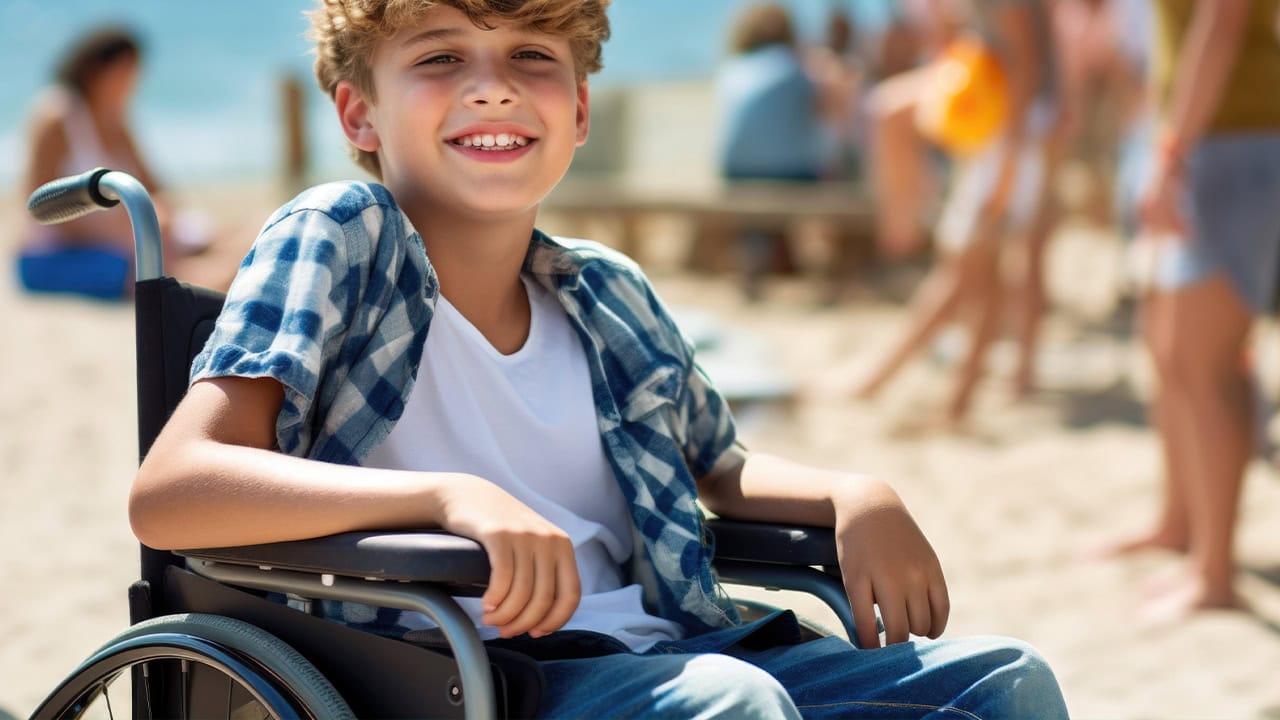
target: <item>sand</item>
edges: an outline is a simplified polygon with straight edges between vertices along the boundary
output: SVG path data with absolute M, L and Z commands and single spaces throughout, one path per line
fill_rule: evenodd
M 1115 533 L 1138 529 L 1154 514 L 1160 472 L 1155 441 L 1145 422 L 1146 373 L 1117 304 L 1119 253 L 1111 236 L 1073 225 L 1060 232 L 1051 256 L 1054 309 L 1043 344 L 1042 392 L 1019 406 L 1008 401 L 1009 347 L 999 346 L 980 396 L 974 428 L 966 434 L 933 434 L 914 427 L 948 388 L 947 346 L 916 363 L 874 404 L 858 404 L 827 397 L 741 411 L 742 434 L 750 446 L 827 466 L 874 473 L 893 482 L 934 544 L 946 569 L 953 605 L 948 635 L 1005 634 L 1027 639 L 1043 652 L 1059 675 L 1074 716 L 1084 718 L 1280 718 L 1280 487 L 1275 469 L 1259 460 L 1249 470 L 1239 534 L 1242 590 L 1255 612 L 1205 612 L 1176 623 L 1151 623 L 1140 615 L 1144 581 L 1176 567 L 1176 558 L 1159 554 L 1108 560 L 1081 560 L 1079 550 Z M 0 304 L 7 334 L 0 356 L 0 469 L 0 717 L 24 717 L 73 666 L 126 625 L 126 588 L 136 573 L 136 547 L 126 522 L 125 499 L 136 461 L 131 307 L 21 296 L 7 273 L 0 273 Z M 679 238 L 654 247 L 649 263 L 659 290 L 672 304 L 701 307 L 766 348 L 757 359 L 797 382 L 834 378 L 839 368 L 855 367 L 891 336 L 903 313 L 903 293 L 919 275 L 915 267 L 886 271 L 837 306 L 823 306 L 813 281 L 782 279 L 769 287 L 767 303 L 748 305 L 730 278 L 692 277 L 677 271 L 670 260 Z M 761 591 L 769 599 L 812 611 L 813 601 Z M 17 209 L 5 205 L 0 226 L 14 227 Z

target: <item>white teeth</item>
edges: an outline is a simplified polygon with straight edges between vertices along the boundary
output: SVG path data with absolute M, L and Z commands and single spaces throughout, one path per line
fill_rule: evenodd
M 509 133 L 501 133 L 497 134 L 477 134 L 456 138 L 453 142 L 459 146 L 501 150 L 527 146 L 530 142 L 529 138 Z

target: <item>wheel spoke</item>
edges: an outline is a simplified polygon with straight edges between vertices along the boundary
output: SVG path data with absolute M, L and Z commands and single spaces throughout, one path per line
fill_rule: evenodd
M 141 673 L 143 679 L 145 702 L 147 710 L 147 719 L 154 720 L 155 715 L 151 703 L 151 698 L 152 694 L 149 681 L 150 679 L 150 661 L 140 663 Z
M 180 661 L 181 678 L 180 683 L 181 686 L 180 695 L 181 700 L 180 707 L 181 716 L 186 720 L 190 720 L 188 704 L 189 669 L 189 663 L 185 658 Z
M 109 690 L 108 686 L 104 681 L 99 684 L 101 694 L 103 697 L 107 707 L 108 716 L 109 720 L 114 720 L 114 714 L 111 705 Z

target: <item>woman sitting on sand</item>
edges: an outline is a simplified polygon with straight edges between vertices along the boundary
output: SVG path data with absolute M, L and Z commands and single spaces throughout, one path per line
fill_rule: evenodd
M 127 172 L 137 178 L 153 196 L 165 242 L 166 271 L 199 284 L 225 288 L 236 266 L 207 257 L 196 260 L 194 254 L 204 250 L 210 241 L 198 222 L 174 223 L 158 184 L 140 154 L 128 126 L 128 110 L 139 76 L 141 53 L 139 42 L 127 31 L 112 28 L 97 30 L 83 37 L 65 55 L 56 72 L 56 85 L 40 94 L 33 110 L 24 188 L 28 194 L 48 181 L 100 167 Z M 133 240 L 128 218 L 125 212 L 104 212 L 54 226 L 29 225 L 16 263 L 21 286 L 32 292 L 74 293 L 104 299 L 122 299 L 132 290 Z

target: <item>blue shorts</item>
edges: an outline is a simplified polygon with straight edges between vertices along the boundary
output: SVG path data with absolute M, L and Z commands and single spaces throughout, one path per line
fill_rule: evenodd
M 1270 314 L 1276 307 L 1278 282 L 1280 278 L 1280 133 L 1219 135 L 1203 141 L 1190 156 L 1184 205 L 1190 234 L 1185 243 L 1169 243 L 1156 267 L 1153 285 L 1161 290 L 1174 290 L 1201 282 L 1218 272 L 1225 273 L 1241 300 L 1256 314 Z
M 22 286 L 30 292 L 79 294 L 99 299 L 112 300 L 122 299 L 127 295 L 131 259 L 115 249 L 101 246 L 65 247 L 38 250 L 24 250 L 17 259 L 17 270 Z

